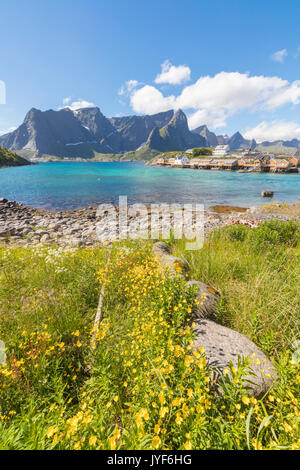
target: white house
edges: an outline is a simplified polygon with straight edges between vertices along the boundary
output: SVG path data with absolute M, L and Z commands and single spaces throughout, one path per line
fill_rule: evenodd
M 189 159 L 186 155 L 181 154 L 177 154 L 175 158 L 174 164 L 177 165 L 183 165 L 188 164 L 190 160 Z
M 229 146 L 227 145 L 220 145 L 216 147 L 213 152 L 213 156 L 218 158 L 227 157 L 225 156 L 229 155 Z

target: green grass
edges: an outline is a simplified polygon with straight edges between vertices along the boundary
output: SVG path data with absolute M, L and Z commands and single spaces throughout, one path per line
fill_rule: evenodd
M 299 288 L 300 270 L 299 225 L 293 222 L 283 223 L 276 221 L 263 223 L 259 228 L 253 230 L 241 225 L 234 226 L 215 232 L 209 243 L 205 244 L 202 250 L 185 252 L 183 242 L 176 243 L 175 254 L 186 257 L 192 268 L 192 277 L 212 285 L 221 293 L 222 300 L 218 318 L 220 322 L 237 330 L 246 335 L 262 348 L 264 352 L 277 358 L 279 353 L 289 349 L 300 333 L 300 299 Z
M 75 250 L 7 248 L 0 248 L 0 339 L 6 343 L 8 365 L 0 367 L 0 449 L 244 449 L 299 448 L 299 371 L 292 359 L 293 343 L 299 336 L 299 279 L 300 271 L 299 224 L 270 222 L 252 231 L 245 227 L 230 227 L 217 233 L 198 251 L 185 251 L 183 241 L 172 241 L 173 253 L 185 257 L 191 265 L 191 277 L 209 283 L 222 293 L 218 321 L 247 335 L 273 359 L 279 373 L 279 381 L 271 392 L 259 400 L 250 398 L 240 379 L 244 364 L 233 372 L 236 381 L 223 384 L 224 395 L 216 395 L 209 385 L 209 371 L 202 353 L 193 355 L 189 347 L 193 334 L 186 326 L 194 301 L 194 291 L 186 289 L 182 279 L 168 279 L 159 270 L 151 255 L 151 241 L 117 243 L 109 250 L 104 248 Z M 96 349 L 91 349 L 91 338 L 100 289 L 105 282 L 105 289 L 102 320 L 97 336 L 98 343 Z

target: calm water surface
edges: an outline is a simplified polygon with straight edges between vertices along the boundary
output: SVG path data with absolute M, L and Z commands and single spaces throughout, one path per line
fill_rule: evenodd
M 129 203 L 139 202 L 144 203 L 170 202 L 185 203 L 204 203 L 206 207 L 216 204 L 225 204 L 243 206 L 250 206 L 265 203 L 266 199 L 260 198 L 260 192 L 266 188 L 275 192 L 274 200 L 281 201 L 297 202 L 300 195 L 300 174 L 259 174 L 204 170 L 174 169 L 159 167 L 149 167 L 142 163 L 126 162 L 121 163 L 117 162 L 102 163 L 90 162 L 59 162 L 57 163 L 44 163 L 34 166 L 0 169 L 0 196 L 36 207 L 42 207 L 55 210 L 62 209 L 73 209 L 79 207 L 85 207 L 93 203 L 110 202 L 117 203 L 119 195 L 127 195 Z

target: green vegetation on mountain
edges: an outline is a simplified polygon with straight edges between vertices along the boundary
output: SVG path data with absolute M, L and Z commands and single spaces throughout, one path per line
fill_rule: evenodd
M 193 157 L 204 156 L 211 156 L 213 151 L 214 150 L 210 148 L 206 148 L 202 147 L 203 148 L 194 148 L 192 153 Z
M 136 151 L 128 152 L 123 155 L 122 154 L 121 161 L 127 160 L 142 161 L 148 161 L 150 160 L 159 154 L 159 151 L 151 149 L 146 145 Z
M 11 151 L 6 149 L 6 148 L 0 146 L 0 168 L 2 167 L 21 166 L 26 165 L 30 165 L 30 162 L 24 158 Z
M 268 152 L 276 154 L 280 154 L 293 155 L 298 149 L 298 147 L 284 145 L 283 142 L 273 142 L 275 143 L 269 142 L 271 143 L 265 143 L 257 144 L 256 150 L 260 152 Z

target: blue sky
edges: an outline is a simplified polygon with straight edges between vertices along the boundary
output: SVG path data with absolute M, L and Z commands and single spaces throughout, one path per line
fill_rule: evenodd
M 206 122 L 217 133 L 232 133 L 239 129 L 260 140 L 267 139 L 300 137 L 300 2 L 296 0 L 154 0 L 0 0 L 0 79 L 6 85 L 6 104 L 0 104 L 0 134 L 19 125 L 30 108 L 57 109 L 65 105 L 73 107 L 96 104 L 106 116 L 153 113 L 173 107 L 182 107 L 189 117 L 191 128 Z

